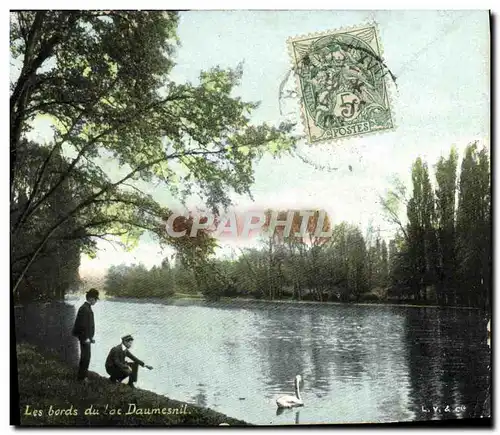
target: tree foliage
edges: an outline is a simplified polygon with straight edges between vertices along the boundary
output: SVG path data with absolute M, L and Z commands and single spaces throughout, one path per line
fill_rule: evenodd
M 172 211 L 168 204 L 161 204 L 141 189 L 142 183 L 155 183 L 183 202 L 189 195 L 198 195 L 213 211 L 218 212 L 230 204 L 230 193 L 249 194 L 253 178 L 253 163 L 267 152 L 276 156 L 294 146 L 289 134 L 291 126 L 252 125 L 249 117 L 258 104 L 233 96 L 242 78 L 242 67 L 224 70 L 216 66 L 200 73 L 199 83 L 175 83 L 168 77 L 174 65 L 175 49 L 179 42 L 176 34 L 178 15 L 172 12 L 149 11 L 35 11 L 11 13 L 11 66 L 12 72 L 10 106 L 11 210 L 11 234 L 14 245 L 19 240 L 32 240 L 23 249 L 22 259 L 13 255 L 13 261 L 23 265 L 13 271 L 13 288 L 15 293 L 29 270 L 41 255 L 50 251 L 50 241 L 71 239 L 87 253 L 94 253 L 96 238 L 121 239 L 130 248 L 144 230 L 153 233 L 162 242 L 172 245 L 188 258 L 201 258 L 211 252 L 213 244 L 209 237 L 174 239 L 165 234 L 164 223 Z M 27 158 L 21 147 L 41 119 L 50 123 L 54 135 L 44 143 L 31 143 L 44 158 L 35 163 L 26 185 Z M 65 210 L 49 220 L 42 219 L 45 206 L 69 186 L 72 198 Z M 107 161 L 113 162 L 116 167 L 110 172 Z M 58 159 L 64 161 L 62 170 L 56 163 Z
M 486 148 L 479 150 L 476 142 L 466 148 L 461 165 L 460 174 L 457 173 L 458 157 L 457 151 L 453 147 L 447 159 L 441 157 L 435 167 L 436 187 L 432 189 L 426 164 L 417 158 L 412 170 L 413 194 L 407 205 L 408 222 L 405 229 L 405 235 L 393 244 L 391 275 L 394 287 L 399 297 L 419 301 L 425 301 L 454 306 L 471 306 L 486 309 L 490 307 L 491 273 L 491 206 L 490 161 Z
M 387 285 L 387 250 L 384 254 L 384 242 L 377 236 L 373 245 L 368 244 L 358 228 L 342 223 L 332 229 L 332 236 L 327 243 L 316 245 L 300 242 L 296 237 L 293 244 L 290 239 L 282 238 L 283 232 L 277 228 L 274 237 L 261 237 L 260 248 L 242 249 L 235 259 L 214 259 L 198 264 L 194 267 L 186 267 L 180 259 L 170 271 L 164 282 L 164 296 L 170 296 L 173 284 L 175 293 L 195 293 L 204 295 L 207 299 L 216 300 L 222 297 L 236 297 L 272 300 L 288 299 L 326 301 L 352 301 L 372 299 L 382 300 L 383 292 L 369 294 L 369 290 L 378 289 Z M 124 296 L 154 296 L 158 293 L 146 291 L 148 287 L 142 284 L 135 293 L 132 287 L 113 278 L 117 290 L 110 294 Z M 125 268 L 131 277 L 136 274 L 137 268 Z M 108 270 L 107 281 L 115 274 L 116 267 Z M 157 268 L 152 268 L 149 274 L 153 276 Z M 158 285 L 150 285 L 152 289 L 162 287 Z M 371 257 L 366 253 L 371 249 Z M 373 272 L 368 276 L 368 268 Z M 126 290 L 121 290 L 131 288 L 131 294 Z

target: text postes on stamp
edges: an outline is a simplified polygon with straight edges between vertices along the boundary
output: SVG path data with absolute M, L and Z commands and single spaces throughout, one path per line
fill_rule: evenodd
M 372 24 L 366 26 L 292 38 L 288 42 L 297 82 L 305 131 L 309 142 L 313 143 L 339 139 L 345 137 L 361 135 L 372 132 L 392 129 L 394 127 L 385 77 L 389 73 L 381 58 L 381 51 L 376 26 Z

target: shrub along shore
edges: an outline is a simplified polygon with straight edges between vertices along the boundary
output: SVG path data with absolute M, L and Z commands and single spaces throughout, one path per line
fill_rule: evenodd
M 36 347 L 26 344 L 18 344 L 17 350 L 20 423 L 24 426 L 42 426 L 46 425 L 61 426 L 169 426 L 173 425 L 190 426 L 217 426 L 222 423 L 241 426 L 248 424 L 207 408 L 202 408 L 138 388 L 131 389 L 127 384 L 112 384 L 105 378 L 93 372 L 89 372 L 88 383 L 81 383 L 75 380 L 75 368 L 58 360 L 56 356 L 41 352 Z

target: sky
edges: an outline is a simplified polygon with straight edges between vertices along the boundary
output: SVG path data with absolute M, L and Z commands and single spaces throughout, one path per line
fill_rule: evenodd
M 291 64 L 286 42 L 289 37 L 376 22 L 386 64 L 397 78 L 397 88 L 392 81 L 388 83 L 396 130 L 319 145 L 309 145 L 301 140 L 298 152 L 303 158 L 287 156 L 277 160 L 267 156 L 255 165 L 255 182 L 251 189 L 254 199 L 232 195 L 236 209 L 255 208 L 295 209 L 322 208 L 329 212 L 333 225 L 345 221 L 358 225 L 365 231 L 370 226 L 380 228 L 382 237 L 389 237 L 395 229 L 384 218 L 377 198 L 391 188 L 391 180 L 398 175 L 409 187 L 411 163 L 420 155 L 432 167 L 441 156 L 447 156 L 453 144 L 461 154 L 466 145 L 475 140 L 487 145 L 489 141 L 489 27 L 487 11 L 322 11 L 194 11 L 181 13 L 178 33 L 181 43 L 171 78 L 179 82 L 197 82 L 200 71 L 214 66 L 233 67 L 243 61 L 242 85 L 234 92 L 246 100 L 262 102 L 251 118 L 253 123 L 298 120 L 298 101 L 292 100 L 282 101 L 280 114 L 279 86 L 285 80 L 285 86 L 294 86 L 293 78 L 286 80 Z M 171 252 L 163 250 L 146 235 L 134 251 L 125 252 L 104 242 L 98 245 L 100 249 L 95 260 L 82 256 L 80 271 L 82 277 L 102 274 L 112 264 L 144 263 L 148 268 L 160 263 Z M 174 200 L 160 187 L 148 186 L 147 190 L 166 206 Z M 226 255 L 243 244 L 234 241 L 221 247 L 220 255 Z M 115 162 L 106 162 L 109 172 L 116 171 Z M 328 171 L 318 166 L 337 168 Z M 41 127 L 38 134 L 44 134 Z

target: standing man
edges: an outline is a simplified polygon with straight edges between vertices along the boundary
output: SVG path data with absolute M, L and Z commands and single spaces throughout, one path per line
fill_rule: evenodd
M 129 350 L 133 342 L 133 338 L 131 335 L 122 336 L 122 343 L 112 348 L 111 349 L 106 360 L 105 367 L 107 372 L 110 376 L 110 381 L 114 383 L 118 382 L 122 382 L 125 378 L 129 377 L 128 385 L 134 388 L 134 382 L 137 382 L 138 372 L 138 366 L 147 367 L 150 371 L 153 367 L 147 365 L 132 354 Z M 125 362 L 126 357 L 130 358 L 134 362 Z
M 78 338 L 80 345 L 80 358 L 78 374 L 78 380 L 86 382 L 87 378 L 91 355 L 91 344 L 95 343 L 93 338 L 95 333 L 94 314 L 91 307 L 96 303 L 99 298 L 99 293 L 95 288 L 91 288 L 86 294 L 86 302 L 79 308 L 73 329 L 73 335 Z

